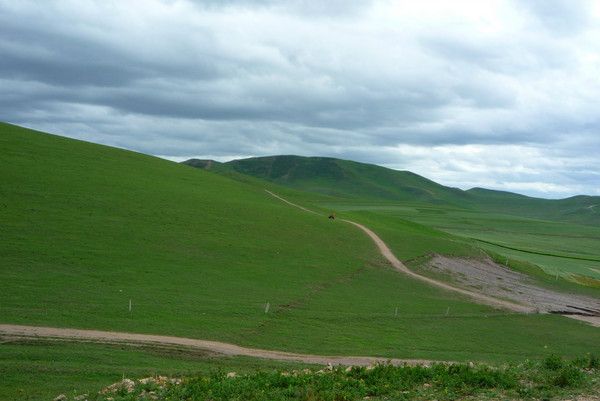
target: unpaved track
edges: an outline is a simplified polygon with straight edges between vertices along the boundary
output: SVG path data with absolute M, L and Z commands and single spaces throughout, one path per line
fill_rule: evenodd
M 525 299 L 518 299 L 526 304 L 518 303 L 485 295 L 481 293 L 458 287 L 419 274 L 407 268 L 393 253 L 381 238 L 371 230 L 363 225 L 349 220 L 342 219 L 342 221 L 353 225 L 364 231 L 374 242 L 377 246 L 380 252 L 390 263 L 396 270 L 415 279 L 445 290 L 456 292 L 466 296 L 479 303 L 488 305 L 494 307 L 521 313 L 538 313 L 547 311 L 540 307 L 539 303 L 535 303 L 529 302 Z M 578 314 L 564 314 L 563 316 L 585 322 L 596 327 L 600 327 L 600 316 L 581 316 Z M 270 195 L 290 205 L 314 214 L 323 215 L 294 203 L 270 191 L 265 190 Z M 555 293 L 553 298 L 560 297 L 565 297 L 576 303 L 579 297 L 568 294 L 561 294 Z M 540 291 L 546 294 L 552 292 L 541 288 L 535 288 L 536 291 Z M 573 308 L 566 307 L 564 310 L 568 311 Z
M 342 221 L 349 223 L 361 229 L 374 241 L 380 252 L 390 263 L 395 269 L 415 279 L 446 290 L 456 292 L 471 298 L 479 303 L 485 304 L 497 308 L 506 309 L 517 312 L 524 313 L 535 313 L 536 309 L 532 307 L 523 305 L 508 301 L 487 296 L 483 294 L 456 287 L 448 284 L 416 273 L 407 268 L 393 253 L 381 238 L 371 230 L 363 225 L 349 220 L 342 219 Z M 264 190 L 270 195 L 290 205 L 314 214 L 321 214 L 291 202 L 283 198 L 268 190 Z
M 204 350 L 228 356 L 243 356 L 283 361 L 287 361 L 326 365 L 326 364 L 350 366 L 366 366 L 378 363 L 391 363 L 395 365 L 430 365 L 433 361 L 417 359 L 392 359 L 377 357 L 325 356 L 293 353 L 242 347 L 237 345 L 220 342 L 187 338 L 168 336 L 140 334 L 106 331 L 58 328 L 0 324 L 0 337 L 19 339 L 56 339 L 83 342 L 105 343 L 112 344 L 116 343 L 170 346 L 176 346 Z
M 600 327 L 600 316 L 593 316 L 573 315 L 569 315 L 568 317 L 585 322 L 595 327 Z
M 348 220 L 342 220 L 358 227 L 362 230 L 375 242 L 381 253 L 392 265 L 395 269 L 415 279 L 446 290 L 456 292 L 471 298 L 479 303 L 486 304 L 493 307 L 500 308 L 523 313 L 533 313 L 537 310 L 531 307 L 487 296 L 479 293 L 456 287 L 440 281 L 424 276 L 418 274 L 410 270 L 394 255 L 386 244 L 372 231 L 366 227 L 358 223 Z

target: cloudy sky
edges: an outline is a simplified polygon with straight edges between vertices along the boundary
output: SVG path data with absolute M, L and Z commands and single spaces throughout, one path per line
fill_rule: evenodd
M 447 185 L 465 188 L 481 186 L 553 198 L 582 193 L 600 195 L 600 2 L 571 0 L 455 1 L 314 1 L 302 0 L 276 1 L 98 0 L 44 1 L 0 0 L 0 120 L 85 140 L 126 148 L 175 160 L 196 157 L 223 160 L 251 156 L 286 154 L 333 156 L 410 170 Z

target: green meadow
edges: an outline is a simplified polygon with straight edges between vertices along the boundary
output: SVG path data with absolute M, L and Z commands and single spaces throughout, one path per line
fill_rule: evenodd
M 315 366 L 238 357 L 217 357 L 202 352 L 173 348 L 139 347 L 60 342 L 27 341 L 19 340 L 0 344 L 0 373 L 3 379 L 0 389 L 0 399 L 25 401 L 52 400 L 61 393 L 71 400 L 86 393 L 89 400 L 147 400 L 147 391 L 155 391 L 159 399 L 280 400 L 319 400 L 401 399 L 428 399 L 451 400 L 475 396 L 479 399 L 550 399 L 554 397 L 573 398 L 579 394 L 594 394 L 598 389 L 600 361 L 594 355 L 586 354 L 569 361 L 552 355 L 538 361 L 521 361 L 517 363 L 486 365 L 434 365 L 430 367 L 396 367 L 381 365 L 371 369 L 360 368 L 323 370 L 323 366 Z M 100 390 L 125 378 L 139 379 L 164 375 L 185 379 L 181 385 L 164 387 L 137 384 L 132 394 L 118 391 L 103 395 L 97 394 Z
M 101 389 L 124 378 L 141 378 L 159 375 L 184 376 L 206 375 L 212 372 L 226 372 L 251 373 L 259 370 L 270 371 L 276 369 L 298 369 L 308 365 L 270 361 L 241 357 L 218 357 L 198 351 L 183 350 L 174 348 L 134 347 L 123 345 L 107 345 L 78 343 L 22 340 L 0 343 L 0 373 L 2 380 L 0 400 L 22 401 L 52 400 L 60 394 L 70 396 L 84 394 L 94 395 Z
M 302 190 L 301 202 L 329 211 L 334 211 L 370 225 L 387 241 L 402 260 L 410 260 L 424 253 L 433 252 L 463 256 L 480 256 L 482 251 L 507 259 L 528 263 L 541 269 L 549 275 L 560 277 L 586 286 L 585 292 L 600 287 L 600 233 L 597 209 L 598 197 L 579 196 L 558 200 L 538 199 L 512 193 L 475 188 L 467 191 L 446 187 L 409 172 L 391 170 L 378 166 L 338 159 L 318 157 L 276 156 L 244 159 L 217 165 L 211 169 L 220 174 L 242 173 L 288 187 Z M 305 195 L 312 193 L 312 199 Z
M 578 224 L 566 222 L 534 219 L 498 213 L 490 213 L 438 206 L 401 204 L 371 205 L 367 204 L 325 203 L 323 206 L 342 211 L 346 214 L 357 216 L 377 216 L 377 220 L 398 224 L 398 221 L 412 222 L 451 235 L 454 241 L 463 241 L 473 247 L 478 248 L 513 259 L 528 262 L 542 268 L 548 275 L 559 276 L 596 288 L 600 288 L 600 264 L 600 229 L 596 226 Z
M 358 355 L 462 361 L 472 360 L 498 362 L 527 358 L 540 359 L 552 353 L 572 357 L 600 351 L 599 329 L 560 316 L 511 314 L 472 303 L 466 298 L 416 282 L 397 273 L 381 258 L 371 240 L 353 226 L 299 210 L 266 194 L 265 187 L 307 206 L 321 205 L 321 211 L 330 211 L 336 198 L 300 192 L 236 173 L 217 174 L 141 154 L 45 134 L 7 124 L 0 124 L 0 284 L 0 323 L 8 323 L 137 332 L 217 340 L 252 347 L 321 354 Z M 471 232 L 461 231 L 460 218 L 452 230 L 433 221 L 414 219 L 408 206 L 367 208 L 349 201 L 336 204 L 341 214 L 366 224 L 382 236 L 403 261 L 438 253 L 471 257 L 480 252 Z M 0 361 L 10 361 L 9 380 L 19 380 L 15 352 L 43 354 L 66 351 L 72 345 L 1 344 Z M 158 373 L 188 369 L 188 364 L 162 363 L 140 356 L 137 373 L 152 365 Z M 593 256 L 593 228 L 589 228 L 585 248 L 571 249 L 566 245 L 555 252 Z M 115 348 L 77 345 L 83 365 L 88 355 L 113 353 Z M 121 350 L 120 359 L 127 359 L 128 350 Z M 544 238 L 534 246 L 544 246 Z

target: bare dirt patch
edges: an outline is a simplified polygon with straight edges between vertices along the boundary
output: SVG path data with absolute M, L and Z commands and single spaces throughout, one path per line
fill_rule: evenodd
M 477 259 L 453 258 L 440 255 L 435 255 L 424 267 L 429 270 L 450 274 L 455 282 L 462 287 L 472 289 L 495 298 L 505 299 L 532 307 L 542 313 L 559 313 L 569 315 L 576 315 L 600 317 L 600 299 L 576 294 L 564 293 L 538 286 L 529 276 L 512 270 L 494 262 L 490 259 Z

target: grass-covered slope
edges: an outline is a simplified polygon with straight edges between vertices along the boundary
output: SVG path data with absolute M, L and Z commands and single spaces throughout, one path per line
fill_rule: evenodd
M 231 170 L 263 179 L 282 185 L 301 190 L 355 200 L 405 202 L 456 207 L 484 211 L 506 213 L 523 216 L 590 224 L 600 223 L 600 197 L 579 196 L 558 200 L 551 200 L 530 197 L 513 193 L 476 188 L 466 191 L 441 185 L 411 172 L 394 170 L 374 165 L 332 158 L 290 156 L 286 155 L 243 159 L 216 165 L 212 165 L 191 160 L 184 163 L 221 172 Z
M 574 356 L 597 348 L 598 329 L 558 316 L 526 316 L 502 313 L 403 277 L 384 263 L 369 239 L 352 226 L 303 212 L 267 195 L 260 180 L 237 181 L 206 171 L 131 152 L 63 138 L 4 124 L 0 126 L 0 222 L 0 322 L 116 330 L 206 338 L 271 349 L 328 354 L 378 355 L 413 358 L 501 360 L 541 356 L 551 352 Z M 389 228 L 405 246 L 398 256 L 418 256 L 431 251 L 468 252 L 468 246 L 447 235 L 400 220 Z
M 54 400 L 59 394 L 65 394 L 72 401 L 77 395 L 88 394 L 87 400 L 97 400 L 98 391 L 110 384 L 119 381 L 124 377 L 140 378 L 160 375 L 185 376 L 207 375 L 216 371 L 250 373 L 262 370 L 301 368 L 307 365 L 274 361 L 243 357 L 220 357 L 198 350 L 144 346 L 114 345 L 50 341 L 34 341 L 21 339 L 0 342 L 0 372 L 2 379 L 0 387 L 0 401 L 45 401 Z
M 600 295 L 600 228 L 596 226 L 528 218 L 505 214 L 462 209 L 452 207 L 397 204 L 371 204 L 364 202 L 358 202 L 323 200 L 320 204 L 338 212 L 345 217 L 360 221 L 373 228 L 404 261 L 415 258 L 415 254 L 427 253 L 427 249 L 446 254 L 459 254 L 466 250 L 460 241 L 472 241 L 473 246 L 483 249 L 492 255 L 497 254 L 504 256 L 501 263 L 505 264 L 507 258 L 536 265 L 553 281 L 559 276 L 586 286 L 595 288 L 595 297 Z M 409 228 L 408 221 L 416 224 Z M 580 286 L 576 286 L 577 290 L 585 290 Z M 408 236 L 409 231 L 415 234 Z M 400 225 L 402 229 L 395 228 Z
M 1 166 L 1 229 L 2 282 L 7 283 L 0 296 L 2 321 L 130 329 L 149 332 L 157 331 L 233 340 L 232 329 L 252 331 L 265 318 L 264 304 L 270 302 L 274 306 L 302 298 L 313 285 L 331 280 L 361 266 L 357 252 L 373 255 L 372 245 L 361 234 L 341 225 L 334 225 L 293 209 L 269 196 L 260 188 L 149 156 L 45 134 L 5 124 L 0 126 Z M 127 312 L 130 298 L 134 311 Z

